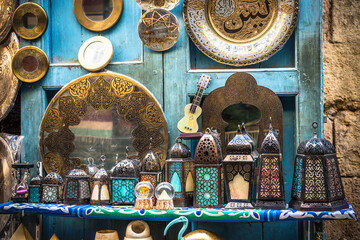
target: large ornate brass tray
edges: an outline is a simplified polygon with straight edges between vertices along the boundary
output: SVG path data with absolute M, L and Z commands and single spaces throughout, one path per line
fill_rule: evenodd
M 0 0 L 0 43 L 7 37 L 9 33 L 12 26 L 12 17 L 14 13 L 16 7 L 18 3 L 18 1 L 16 0 Z
M 148 151 L 151 136 L 153 149 L 163 165 L 165 161 L 168 144 L 168 130 L 165 116 L 160 105 L 151 93 L 140 83 L 126 76 L 109 72 L 89 74 L 72 81 L 61 89 L 51 101 L 46 110 L 41 123 L 39 145 L 43 164 L 47 172 L 53 169 L 63 176 L 76 166 L 84 168 L 88 158 L 92 156 L 99 165 L 101 155 L 106 155 L 105 168 L 109 169 L 115 165 L 116 154 L 119 154 L 119 160 L 125 157 L 125 147 L 130 146 L 130 154 L 139 154 L 140 158 L 144 157 Z
M 184 0 L 183 11 L 183 16 L 188 34 L 197 47 L 206 55 L 216 61 L 224 64 L 238 66 L 254 64 L 266 60 L 277 52 L 286 42 L 295 28 L 297 20 L 299 0 L 192 0 Z

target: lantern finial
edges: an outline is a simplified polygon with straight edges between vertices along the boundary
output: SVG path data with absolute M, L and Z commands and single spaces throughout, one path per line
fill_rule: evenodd
M 314 130 L 314 137 L 317 137 L 317 132 L 318 124 L 315 120 L 312 124 L 312 126 Z
M 106 156 L 104 155 L 102 155 L 101 154 L 100 159 L 102 163 L 101 162 L 101 167 L 104 168 L 104 163 L 106 159 Z
M 126 159 L 128 159 L 129 155 L 129 148 L 130 147 L 126 146 Z

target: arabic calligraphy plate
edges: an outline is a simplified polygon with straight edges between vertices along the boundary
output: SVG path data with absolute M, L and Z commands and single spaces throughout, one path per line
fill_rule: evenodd
M 228 65 L 238 66 L 251 65 L 266 60 L 280 50 L 291 35 L 296 25 L 298 13 L 299 0 L 290 0 L 286 1 L 282 0 L 184 0 L 183 11 L 183 16 L 188 34 L 196 46 L 206 55 L 216 61 Z

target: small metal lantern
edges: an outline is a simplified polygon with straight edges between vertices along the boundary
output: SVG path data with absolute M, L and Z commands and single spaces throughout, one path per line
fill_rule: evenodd
M 41 163 L 39 161 L 37 164 L 37 176 L 33 177 L 30 181 L 29 187 L 29 191 L 30 195 L 29 200 L 30 203 L 40 203 L 41 201 L 41 188 L 43 179 L 41 175 L 40 174 Z
M 128 159 L 128 147 L 126 147 L 126 159 L 119 162 L 115 166 L 112 170 L 110 179 L 111 183 L 111 204 L 115 205 L 120 204 L 135 204 L 135 187 L 138 182 L 138 176 L 136 168 L 132 160 Z
M 100 170 L 98 170 L 97 174 L 96 172 L 92 179 L 93 183 L 92 193 L 91 197 L 90 202 L 93 205 L 109 205 L 110 203 L 109 181 L 109 179 L 108 172 L 104 169 L 104 165 L 105 157 L 103 154 L 100 158 L 102 162 Z
M 297 150 L 297 154 L 295 160 L 295 168 L 293 182 L 292 193 L 291 195 L 292 199 L 289 204 L 289 207 L 298 210 L 323 211 L 333 211 L 350 207 L 346 202 L 337 159 L 335 149 L 332 143 L 325 139 L 318 138 L 316 131 L 318 125 L 316 121 L 312 125 L 314 129 L 314 137 L 305 141 L 300 144 Z
M 259 172 L 257 186 L 257 197 L 256 208 L 281 209 L 285 209 L 286 204 L 285 203 L 284 182 L 283 177 L 283 163 L 280 144 L 276 137 L 276 133 L 272 127 L 271 118 L 270 119 L 270 124 L 269 131 L 263 142 L 261 146 L 261 151 L 259 167 Z
M 253 183 L 253 176 L 254 166 L 255 162 L 252 153 L 252 144 L 246 140 L 242 133 L 240 125 L 238 125 L 238 129 L 237 133 L 233 139 L 229 142 L 226 148 L 227 155 L 224 160 L 223 163 L 225 178 L 225 186 L 227 195 L 228 203 L 225 208 L 255 208 L 252 201 Z
M 157 185 L 161 182 L 161 173 L 162 175 L 160 163 L 158 159 L 152 150 L 152 138 L 150 138 L 149 151 L 147 155 L 144 158 L 141 165 L 140 180 L 141 181 L 147 181 L 151 183 L 155 189 Z M 154 205 L 156 203 L 154 195 L 152 199 Z
M 175 191 L 175 195 L 173 201 L 175 206 L 184 207 L 191 206 L 193 202 L 194 180 L 194 161 L 191 157 L 191 153 L 189 148 L 184 144 L 182 142 L 181 138 L 177 137 L 176 142 L 170 150 L 170 158 L 166 160 L 165 167 L 165 181 L 171 183 Z
M 195 184 L 194 203 L 194 207 L 221 207 L 222 202 L 223 198 L 223 188 L 221 162 L 222 160 L 220 143 L 216 134 L 214 133 L 208 128 L 205 133 L 201 138 L 196 148 L 195 155 Z
M 64 196 L 64 203 L 67 204 L 74 205 L 78 205 L 89 204 L 90 200 L 90 192 L 89 177 L 84 170 L 78 169 L 73 169 L 66 177 L 65 183 Z
M 45 203 L 58 203 L 62 200 L 63 190 L 63 185 L 64 183 L 62 177 L 57 173 L 53 171 L 51 172 L 44 178 L 41 190 L 42 192 L 42 202 Z
M 257 150 L 257 146 L 256 141 L 251 135 L 247 133 L 246 128 L 244 123 L 242 123 L 241 131 L 243 136 L 252 146 L 252 150 L 251 154 L 256 162 L 259 157 L 259 152 Z

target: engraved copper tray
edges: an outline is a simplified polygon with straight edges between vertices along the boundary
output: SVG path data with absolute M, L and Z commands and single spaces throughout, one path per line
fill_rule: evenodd
M 188 34 L 196 46 L 206 55 L 216 61 L 228 65 L 238 66 L 251 65 L 266 60 L 280 50 L 291 35 L 296 25 L 298 13 L 299 0 L 290 0 L 286 1 L 282 0 L 184 0 L 183 11 L 183 16 Z
M 131 154 L 138 153 L 141 159 L 145 156 L 149 148 L 150 137 L 152 137 L 153 152 L 158 156 L 162 166 L 165 162 L 168 145 L 168 128 L 162 108 L 152 94 L 140 83 L 126 76 L 108 72 L 89 74 L 74 80 L 62 88 L 51 101 L 46 110 L 41 123 L 39 145 L 43 164 L 47 172 L 54 170 L 64 177 L 69 171 L 78 166 L 86 170 L 87 158 L 91 157 L 95 159 L 95 164 L 100 164 L 100 155 L 106 155 L 105 168 L 109 169 L 115 165 L 116 153 L 120 154 L 119 160 L 125 157 L 125 147 L 129 145 Z

